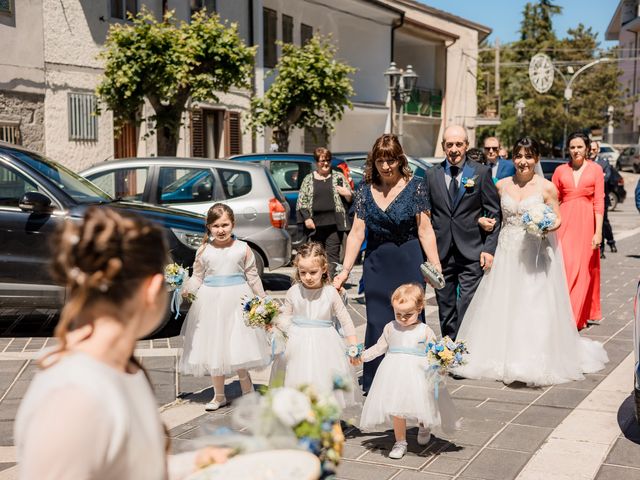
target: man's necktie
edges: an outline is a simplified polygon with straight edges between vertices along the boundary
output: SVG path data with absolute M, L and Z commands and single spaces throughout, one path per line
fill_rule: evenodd
M 450 170 L 451 180 L 449 184 L 449 190 L 450 200 L 454 201 L 458 192 L 458 185 L 457 176 L 459 171 L 459 167 L 455 166 L 450 166 Z

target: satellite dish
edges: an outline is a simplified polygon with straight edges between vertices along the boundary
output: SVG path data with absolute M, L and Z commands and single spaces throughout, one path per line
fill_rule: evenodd
M 529 66 L 529 78 L 535 90 L 539 93 L 545 93 L 552 87 L 554 76 L 554 68 L 551 59 L 545 54 L 539 53 L 532 57 Z

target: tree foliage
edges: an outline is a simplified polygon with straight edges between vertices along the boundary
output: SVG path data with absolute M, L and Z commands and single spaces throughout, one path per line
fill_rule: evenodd
M 581 73 L 572 84 L 573 96 L 569 104 L 568 115 L 565 114 L 564 97 L 565 82 L 561 77 L 562 73 L 568 82 L 572 75 L 566 70 L 569 65 L 576 71 L 582 66 L 598 58 L 616 56 L 614 51 L 600 52 L 596 33 L 580 24 L 569 30 L 564 38 L 557 38 L 553 30 L 553 16 L 561 13 L 561 7 L 554 4 L 552 0 L 540 0 L 525 4 L 520 30 L 520 40 L 504 45 L 501 50 L 500 91 L 500 112 L 501 124 L 496 127 L 481 127 L 478 133 L 479 139 L 496 134 L 507 147 L 525 133 L 541 141 L 544 155 L 558 154 L 566 122 L 567 131 L 599 129 L 606 123 L 605 114 L 609 105 L 614 107 L 614 121 L 619 122 L 624 115 L 625 92 L 621 88 L 618 81 L 620 70 L 615 62 L 599 64 Z M 557 67 L 552 88 L 544 94 L 538 93 L 531 85 L 528 74 L 529 60 L 537 53 L 546 53 Z M 493 53 L 486 44 L 481 52 L 478 90 L 480 110 L 491 108 L 496 99 L 488 91 L 493 83 Z M 515 105 L 519 99 L 524 100 L 526 106 L 522 122 L 518 120 Z M 488 90 L 487 81 L 491 84 Z
M 335 122 L 341 119 L 345 107 L 352 108 L 350 97 L 354 95 L 351 74 L 355 72 L 354 68 L 336 59 L 336 49 L 328 38 L 316 35 L 303 46 L 288 44 L 282 44 L 282 55 L 275 68 L 268 74 L 277 75 L 263 98 L 253 98 L 251 106 L 252 110 L 250 125 L 255 131 L 262 131 L 266 126 L 274 129 L 274 138 L 280 151 L 288 151 L 289 135 L 292 128 L 318 127 L 324 130 L 331 130 Z
M 177 21 L 169 11 L 160 23 L 144 6 L 136 17 L 130 17 L 131 23 L 111 25 L 101 57 L 105 62 L 105 72 L 97 91 L 98 96 L 114 114 L 114 120 L 117 127 L 129 121 L 149 121 L 157 132 L 159 155 L 175 156 L 182 115 L 189 98 L 198 101 L 219 101 L 215 92 L 227 92 L 231 86 L 248 88 L 254 60 L 255 48 L 246 46 L 238 35 L 237 25 L 222 23 L 217 15 L 210 15 L 204 10 L 194 14 L 190 23 Z M 146 97 L 156 113 L 146 119 L 140 114 Z

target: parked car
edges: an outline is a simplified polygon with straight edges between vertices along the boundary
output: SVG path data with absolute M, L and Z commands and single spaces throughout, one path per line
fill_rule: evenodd
M 195 159 L 191 158 L 160 157 L 156 158 L 135 158 L 102 162 L 79 173 L 113 197 L 160 205 L 201 215 L 205 215 L 214 202 L 221 201 L 229 205 L 234 212 L 236 221 L 234 232 L 253 249 L 260 276 L 265 268 L 274 269 L 289 263 L 291 256 L 291 239 L 287 231 L 288 205 L 268 171 L 262 166 L 250 164 L 240 164 L 226 160 Z
M 616 164 L 616 168 L 620 171 L 622 171 L 629 168 L 636 173 L 640 173 L 640 145 L 632 145 L 623 149 L 617 160 Z
M 230 160 L 238 162 L 250 162 L 262 164 L 269 170 L 277 186 L 283 193 L 290 207 L 288 227 L 294 247 L 306 241 L 302 226 L 297 224 L 296 213 L 296 204 L 300 187 L 305 176 L 314 170 L 315 161 L 312 154 L 296 153 L 278 153 L 261 153 L 232 156 Z M 348 166 L 345 162 L 334 157 L 332 161 L 332 169 L 343 173 L 353 189 L 353 183 Z
M 59 164 L 31 151 L 11 145 L 0 143 L 0 242 L 2 249 L 0 256 L 0 306 L 19 310 L 58 309 L 64 304 L 66 293 L 64 287 L 54 284 L 48 269 L 51 259 L 51 236 L 65 219 L 80 222 L 88 206 L 108 207 L 140 215 L 164 227 L 172 260 L 183 265 L 191 265 L 204 232 L 204 225 L 202 216 L 146 204 L 114 199 L 90 182 Z
M 351 174 L 355 188 L 364 180 L 364 172 L 368 152 L 338 152 L 332 154 L 334 158 L 345 162 L 349 167 Z M 415 176 L 422 178 L 426 177 L 426 171 L 434 166 L 433 165 L 419 158 L 406 155 L 409 167 Z
M 615 166 L 620 155 L 620 151 L 618 149 L 607 143 L 600 143 L 600 149 L 599 156 L 608 161 L 610 165 Z

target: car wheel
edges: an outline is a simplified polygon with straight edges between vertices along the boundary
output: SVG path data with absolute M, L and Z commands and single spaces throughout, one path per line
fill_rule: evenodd
M 252 248 L 253 249 L 251 249 L 253 253 L 255 258 L 256 266 L 258 273 L 259 276 L 262 277 L 264 273 L 265 262 L 261 254 L 256 250 Z
M 615 210 L 619 201 L 618 202 L 618 197 L 614 192 L 610 192 L 609 194 L 609 198 L 610 204 L 609 210 L 613 211 L 614 210 Z

